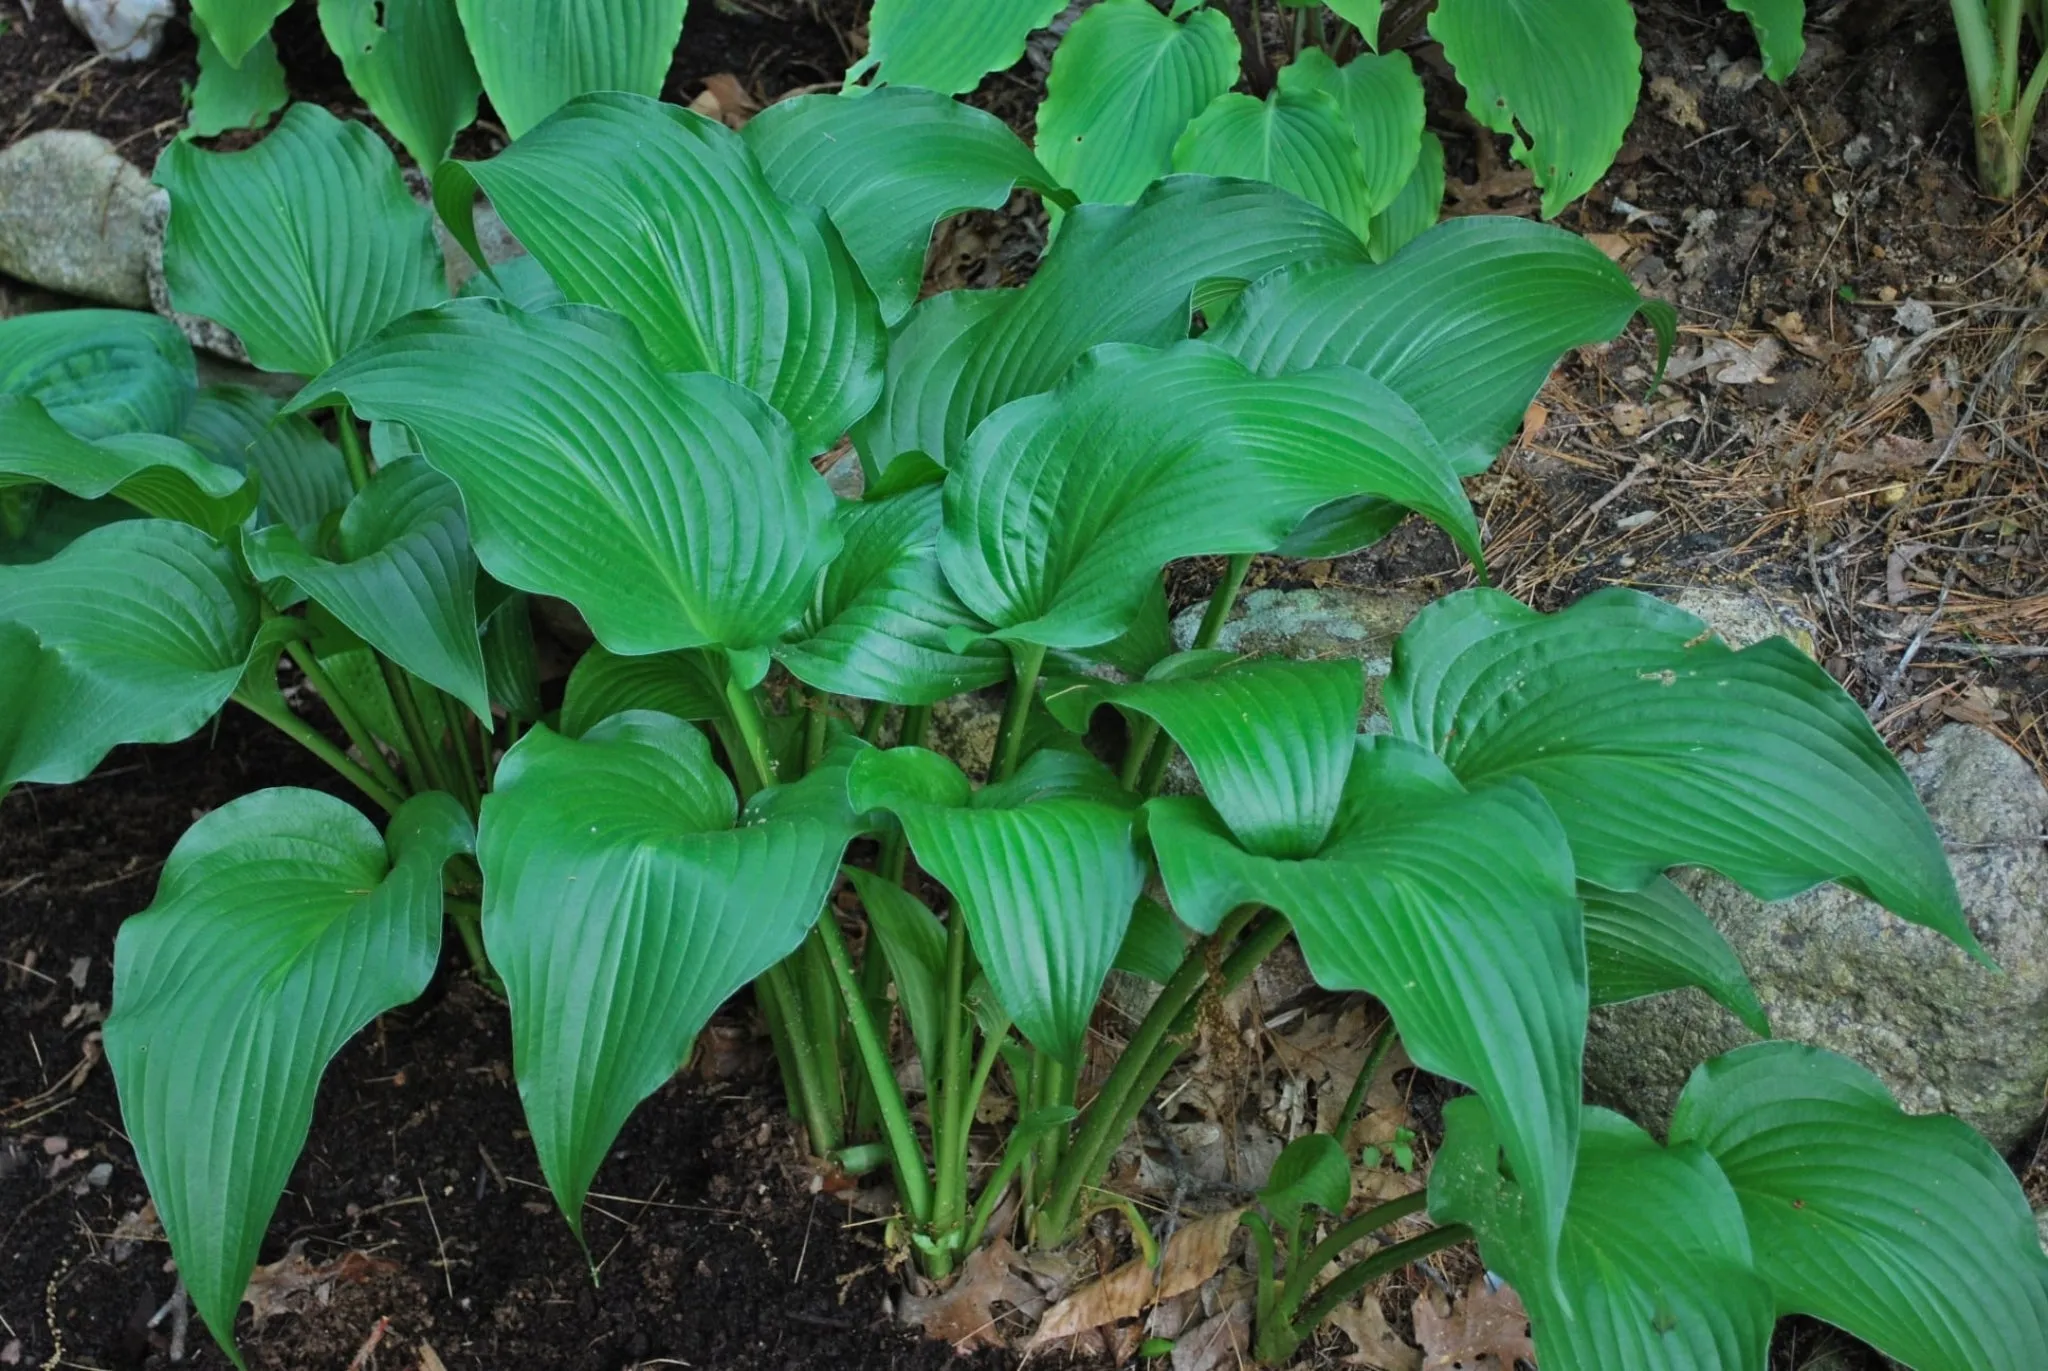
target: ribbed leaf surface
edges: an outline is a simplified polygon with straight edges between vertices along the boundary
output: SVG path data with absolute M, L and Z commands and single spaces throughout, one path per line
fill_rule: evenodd
M 1438 223 L 1445 191 L 1444 148 L 1436 135 L 1425 130 L 1421 135 L 1418 157 L 1410 174 L 1391 203 L 1374 218 L 1367 242 L 1372 261 L 1382 264 Z
M 324 519 L 346 506 L 353 495 L 341 453 L 305 417 L 280 415 L 280 401 L 255 387 L 229 384 L 201 389 L 187 416 L 181 438 L 214 462 L 255 475 L 258 495 L 256 527 L 285 524 L 306 540 L 315 537 Z
M 1638 892 L 1620 892 L 1582 884 L 1591 993 L 1594 1006 L 1622 1003 L 1686 987 L 1700 988 L 1734 1014 L 1761 1037 L 1771 1035 L 1766 1013 L 1728 942 L 1693 900 L 1667 879 L 1659 876 Z
M 194 0 L 192 11 L 224 58 L 232 65 L 241 64 L 245 54 L 267 36 L 276 17 L 289 7 L 290 0 Z
M 1021 58 L 1029 33 L 1050 23 L 1064 7 L 1063 0 L 876 0 L 869 22 L 869 52 L 866 60 L 849 73 L 849 79 L 872 67 L 879 82 L 920 87 L 948 96 L 973 90 L 988 73 L 1009 68 Z
M 588 93 L 622 91 L 649 97 L 658 96 L 676 48 L 688 0 L 454 0 L 481 83 L 508 134 L 518 139 L 571 99 Z
M 689 721 L 713 720 L 723 715 L 726 672 L 715 654 L 693 649 L 623 658 L 596 644 L 578 662 L 567 682 L 560 714 L 560 731 L 570 738 L 580 738 L 600 721 L 628 710 L 649 710 Z
M 180 440 L 148 432 L 112 435 L 90 442 L 79 439 L 56 422 L 36 399 L 0 394 L 0 490 L 43 483 L 88 500 L 113 495 L 149 515 L 188 523 L 218 538 L 239 525 L 257 505 L 257 490 L 240 471 L 215 463 Z
M 352 88 L 400 142 L 429 179 L 449 151 L 456 133 L 474 120 L 481 87 L 454 0 L 320 0 L 317 16 L 329 46 L 339 58 Z
M 192 347 L 169 319 L 136 311 L 81 309 L 44 311 L 0 321 L 0 395 L 33 398 L 63 427 L 86 441 L 127 433 L 177 434 L 192 403 L 196 382 Z
M 1323 208 L 1365 240 L 1376 210 L 1364 163 L 1345 116 L 1332 95 L 1322 90 L 1280 88 L 1262 101 L 1236 92 L 1219 96 L 1182 132 L 1173 149 L 1173 170 L 1264 180 Z
M 1421 149 L 1425 115 L 1422 86 L 1406 53 L 1361 54 L 1340 69 L 1322 49 L 1307 46 L 1279 74 L 1279 92 L 1300 97 L 1319 90 L 1336 101 L 1355 144 L 1366 189 L 1365 202 L 1367 216 L 1377 215 L 1388 208 L 1412 178 Z

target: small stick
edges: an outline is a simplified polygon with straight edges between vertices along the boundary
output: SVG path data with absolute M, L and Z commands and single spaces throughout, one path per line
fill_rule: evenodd
M 390 1326 L 391 1321 L 388 1315 L 380 1318 L 345 1370 L 346 1371 L 363 1371 L 368 1366 L 373 1353 L 384 1337 Z

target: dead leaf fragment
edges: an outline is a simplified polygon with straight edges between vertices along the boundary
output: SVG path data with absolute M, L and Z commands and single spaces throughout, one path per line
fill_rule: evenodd
M 1767 337 L 1748 345 L 1726 337 L 1711 340 L 1697 354 L 1673 358 L 1666 372 L 1667 380 L 1676 380 L 1700 371 L 1709 371 L 1712 380 L 1720 384 L 1774 384 L 1772 371 L 1783 355 L 1783 344 L 1775 337 Z
M 361 1284 L 400 1269 L 396 1264 L 352 1248 L 328 1264 L 314 1264 L 303 1255 L 303 1241 L 293 1243 L 282 1259 L 254 1269 L 243 1297 L 251 1308 L 253 1322 L 259 1327 L 274 1315 L 301 1312 L 307 1297 L 324 1304 L 337 1283 Z
M 419 1362 L 418 1371 L 447 1371 L 445 1364 L 431 1345 L 422 1343 L 419 1349 Z
M 1517 1359 L 1534 1364 L 1536 1359 L 1526 1311 L 1514 1290 L 1503 1284 L 1494 1284 L 1482 1273 L 1452 1308 L 1439 1293 L 1425 1289 L 1412 1308 L 1417 1337 L 1422 1346 L 1424 1371 L 1444 1371 L 1454 1367 L 1464 1371 L 1514 1371 Z
M 734 129 L 742 128 L 761 107 L 746 90 L 737 77 L 730 73 L 715 73 L 704 78 L 704 89 L 691 103 L 690 108 L 693 112 L 719 121 Z
M 1006 1240 L 999 1239 L 969 1256 L 955 1281 L 944 1291 L 931 1297 L 906 1296 L 900 1303 L 901 1320 L 921 1327 L 930 1338 L 945 1340 L 961 1355 L 982 1347 L 1003 1347 L 1007 1343 L 998 1327 L 1001 1316 L 992 1307 L 1000 1301 L 1028 1315 L 1044 1306 L 1038 1289 L 1012 1269 L 1018 1255 Z
M 1244 1209 L 1234 1208 L 1182 1226 L 1167 1243 L 1156 1272 L 1139 1256 L 1065 1299 L 1048 1311 L 1030 1345 L 1035 1347 L 1139 1315 L 1148 1306 L 1199 1287 L 1220 1269 Z
M 1357 1350 L 1343 1359 L 1345 1365 L 1366 1368 L 1370 1371 L 1420 1371 L 1423 1364 L 1423 1353 L 1401 1339 L 1388 1324 L 1377 1293 L 1369 1290 L 1360 1304 L 1342 1306 L 1330 1316 L 1330 1322 L 1352 1341 Z
M 1649 93 L 1658 104 L 1666 118 L 1679 126 L 1695 133 L 1705 134 L 1708 130 L 1698 110 L 1698 96 L 1666 74 L 1652 79 L 1648 86 Z

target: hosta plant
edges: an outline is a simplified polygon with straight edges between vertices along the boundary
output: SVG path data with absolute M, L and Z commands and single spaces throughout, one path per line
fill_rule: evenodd
M 1174 174 L 1125 205 L 1085 204 L 996 120 L 937 94 L 898 88 L 781 103 L 741 132 L 627 93 L 575 98 L 493 158 L 438 172 L 438 212 L 463 241 L 481 193 L 530 252 L 447 299 L 427 216 L 369 132 L 302 107 L 248 152 L 170 151 L 166 271 L 177 304 L 234 329 L 259 367 L 305 380 L 281 409 L 254 392 L 198 392 L 177 334 L 138 315 L 59 314 L 1 324 L 0 784 L 77 780 L 116 744 L 187 737 L 232 700 L 292 733 L 357 789 L 361 807 L 303 789 L 264 790 L 199 819 L 166 861 L 155 901 L 121 930 L 106 1041 L 127 1128 L 190 1294 L 222 1346 L 332 1053 L 367 1020 L 422 993 L 452 926 L 474 974 L 506 999 L 515 1073 L 538 1163 L 573 1230 L 620 1126 L 682 1063 L 711 1012 L 750 983 L 811 1151 L 894 1179 L 897 1238 L 941 1278 L 992 1231 L 1057 1244 L 1104 1204 L 1109 1157 L 1218 996 L 1291 934 L 1322 984 L 1379 997 L 1417 1064 L 1468 1087 L 1432 1176 L 1423 1249 L 1471 1235 L 1530 1303 L 1546 1367 L 1759 1369 L 1776 1313 L 1815 1312 L 1923 1369 L 2033 1368 L 2048 1354 L 2048 1273 L 2019 1190 L 1985 1143 L 1951 1120 L 1906 1119 L 1858 1067 L 1774 1044 L 1706 1064 L 1662 1145 L 1580 1102 L 1588 1006 L 1696 984 L 1762 1024 L 1739 965 L 1665 869 L 1710 866 L 1767 898 L 1835 878 L 1974 949 L 1937 837 L 1861 711 L 1785 640 L 1733 652 L 1691 615 L 1618 589 L 1549 615 L 1482 586 L 1442 600 L 1403 635 L 1371 729 L 1359 664 L 1239 658 L 1214 646 L 1253 556 L 1341 556 L 1420 514 L 1482 568 L 1483 533 L 1459 481 L 1492 461 L 1561 353 L 1648 316 L 1665 346 L 1674 321 L 1583 241 L 1523 220 L 1461 219 L 1377 263 L 1358 225 L 1263 181 Z M 932 224 L 1023 185 L 1065 208 L 1063 227 L 1027 286 L 916 298 Z M 1304 1204 L 1343 1209 L 1334 1187 L 1273 1186 L 1261 1219 L 1289 1253 L 1267 1258 L 1265 1349 L 1278 1356 L 1364 1276 L 1323 1274 Z M 1160 985 L 1105 1079 L 1083 1087 L 1091 1018 L 1112 966 Z M 567 601 L 595 637 L 556 699 L 536 680 L 530 597 Z M 1175 641 L 1161 577 L 1191 556 L 1226 566 L 1198 630 Z M 1004 692 L 986 756 L 934 752 L 935 713 Z M 993 1088 L 1018 1103 L 986 1173 L 970 1167 L 970 1135 Z M 860 498 L 835 497 L 817 466 L 849 433 L 864 477 Z M 304 683 L 305 716 L 279 692 L 280 657 Z M 1197 789 L 1159 794 L 1177 754 Z

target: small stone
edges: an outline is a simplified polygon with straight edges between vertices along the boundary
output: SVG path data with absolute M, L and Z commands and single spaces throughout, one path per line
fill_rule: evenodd
M 146 174 L 119 155 L 111 143 L 96 134 L 75 130 L 51 130 L 30 135 L 0 153 L 0 271 L 37 286 L 110 304 L 140 309 L 148 304 L 146 207 L 152 191 Z
M 166 25 L 176 12 L 175 0 L 62 0 L 62 8 L 71 21 L 91 40 L 100 54 L 113 61 L 127 63 L 144 61 L 153 56 L 160 45 Z
M 1897 305 L 1894 311 L 1894 317 L 1899 327 L 1909 334 L 1917 337 L 1930 331 L 1936 326 L 1936 317 L 1933 308 L 1924 301 L 1909 299 Z

